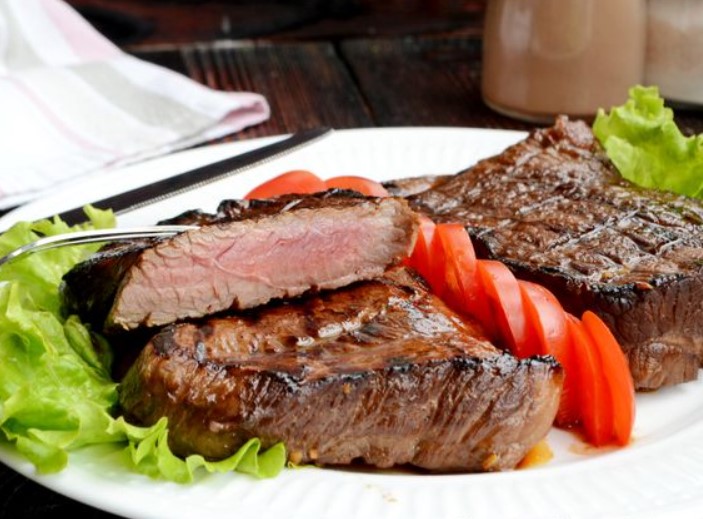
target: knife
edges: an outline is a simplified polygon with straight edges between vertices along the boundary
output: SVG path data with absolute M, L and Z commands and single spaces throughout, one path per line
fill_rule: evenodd
M 107 210 L 111 209 L 116 215 L 149 205 L 243 172 L 254 167 L 273 160 L 313 143 L 331 134 L 333 130 L 327 127 L 321 127 L 302 131 L 268 145 L 178 174 L 128 191 L 61 212 L 57 215 L 69 225 L 81 223 L 87 220 L 83 207 L 89 204 L 99 209 Z

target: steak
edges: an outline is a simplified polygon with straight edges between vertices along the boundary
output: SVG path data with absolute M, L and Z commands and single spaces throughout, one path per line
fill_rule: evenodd
M 569 312 L 579 315 L 586 309 L 594 310 L 609 326 L 627 354 L 637 390 L 648 390 L 696 379 L 703 357 L 703 204 L 694 199 L 635 186 L 620 176 L 585 123 L 560 116 L 553 127 L 535 130 L 524 140 L 458 174 L 424 181 L 429 188 L 419 193 L 413 191 L 417 181 L 408 181 L 410 206 L 439 222 L 460 222 L 466 225 L 480 257 L 497 259 L 507 264 L 518 277 L 538 282 L 552 290 Z M 403 181 L 392 183 L 395 193 L 403 193 Z
M 331 190 L 314 196 L 289 196 L 268 200 L 243 201 L 229 200 L 222 203 L 215 214 L 191 211 L 161 223 L 197 224 L 201 227 L 166 239 L 144 239 L 111 244 L 75 267 L 63 277 L 62 292 L 66 307 L 106 333 L 163 325 L 180 320 L 198 317 L 230 309 L 244 309 L 263 304 L 273 299 L 298 296 L 308 291 L 337 288 L 356 281 L 376 277 L 408 255 L 414 245 L 417 228 L 417 216 L 402 198 L 369 198 L 350 191 Z
M 347 287 L 196 322 L 171 324 L 155 334 L 130 368 L 120 387 L 120 402 L 128 421 L 149 426 L 165 415 L 169 422 L 169 446 L 178 455 L 200 454 L 212 460 L 230 456 L 251 437 L 259 437 L 266 448 L 282 440 L 292 462 L 343 466 L 357 461 L 383 468 L 406 464 L 431 471 L 495 471 L 513 468 L 549 430 L 557 410 L 563 379 L 562 367 L 550 356 L 519 360 L 495 348 L 476 325 L 459 317 L 427 291 L 422 281 L 401 267 L 377 279 L 355 283 Z

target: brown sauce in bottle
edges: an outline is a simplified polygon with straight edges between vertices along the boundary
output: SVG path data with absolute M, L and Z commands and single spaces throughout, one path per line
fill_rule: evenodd
M 562 114 L 590 119 L 600 107 L 606 109 L 626 101 L 629 88 L 643 82 L 646 44 L 646 2 L 642 0 L 489 0 L 485 18 L 482 89 L 485 102 L 499 112 L 525 120 L 552 123 L 555 115 Z

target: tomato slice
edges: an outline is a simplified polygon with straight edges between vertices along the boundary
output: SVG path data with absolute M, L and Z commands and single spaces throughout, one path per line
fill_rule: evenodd
M 435 232 L 436 225 L 431 219 L 424 215 L 420 215 L 420 221 L 417 239 L 411 255 L 406 260 L 406 265 L 418 272 L 429 284 L 429 277 L 432 271 L 431 263 L 431 246 Z
M 565 316 L 567 320 L 567 342 L 561 355 L 558 359 L 564 370 L 564 381 L 560 405 L 555 420 L 555 425 L 562 427 L 570 427 L 578 425 L 582 420 L 582 391 L 583 381 L 582 368 L 579 364 L 581 361 L 579 354 L 580 349 L 574 346 L 568 322 L 569 318 L 575 318 L 570 314 L 566 313 Z
M 426 277 L 431 287 L 433 293 L 446 302 L 448 286 L 447 281 L 448 277 L 447 266 L 447 252 L 444 248 L 441 240 L 439 236 L 440 225 L 436 225 L 429 246 L 429 253 L 428 270 Z
M 307 194 L 327 190 L 326 184 L 318 176 L 311 172 L 306 170 L 293 170 L 281 174 L 269 180 L 264 182 L 245 195 L 244 199 L 261 199 L 272 198 L 287 194 Z
M 439 246 L 443 251 L 445 266 L 445 281 L 446 285 L 445 296 L 448 304 L 453 307 L 461 307 L 465 310 L 466 298 L 475 293 L 477 287 L 476 272 L 476 257 L 470 238 L 461 224 L 445 224 L 437 224 L 436 231 L 436 237 Z
M 459 313 L 471 316 L 479 322 L 490 339 L 495 340 L 497 333 L 497 329 L 490 308 L 486 303 L 486 298 L 478 274 L 477 266 L 478 262 L 471 239 L 463 225 L 456 223 L 437 224 L 436 234 L 444 253 L 444 267 L 446 288 L 442 296 L 449 306 Z
M 566 327 L 566 315 L 560 303 L 550 291 L 541 285 L 523 280 L 519 280 L 518 283 L 520 288 L 527 319 L 529 332 L 534 343 L 527 348 L 536 354 L 552 355 L 558 359 L 564 354 L 568 339 Z
M 348 189 L 356 191 L 368 196 L 381 197 L 385 197 L 389 196 L 389 193 L 381 183 L 361 176 L 348 175 L 346 176 L 338 176 L 330 178 L 325 181 L 327 188 L 331 188 Z
M 600 355 L 601 368 L 610 396 L 612 408 L 612 432 L 615 443 L 621 446 L 626 445 L 630 439 L 635 419 L 635 393 L 633 381 L 627 358 L 609 328 L 596 314 L 590 311 L 585 311 L 582 317 L 583 326 L 595 345 Z
M 520 287 L 516 278 L 507 266 L 499 261 L 491 260 L 480 260 L 477 264 L 479 277 L 496 322 L 501 341 L 517 358 L 524 358 L 529 356 L 528 343 L 529 338 L 525 311 L 523 305 Z
M 567 324 L 570 342 L 576 360 L 574 364 L 578 372 L 577 376 L 579 391 L 577 392 L 580 418 L 587 440 L 595 446 L 602 446 L 608 444 L 612 439 L 613 430 L 612 425 L 613 410 L 598 350 L 582 322 L 572 315 L 567 314 Z
M 569 372 L 574 370 L 567 326 L 566 313 L 557 299 L 549 290 L 538 284 L 520 280 L 519 283 L 528 324 L 528 337 L 526 349 L 528 354 L 552 355 L 564 368 L 565 377 L 559 409 L 556 419 L 557 425 L 564 425 L 575 422 L 578 418 L 578 388 L 574 383 L 577 376 L 571 377 Z

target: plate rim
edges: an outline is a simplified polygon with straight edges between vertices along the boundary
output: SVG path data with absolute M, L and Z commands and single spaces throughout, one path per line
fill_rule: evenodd
M 216 150 L 230 150 L 239 153 L 292 136 L 292 133 L 279 133 L 279 134 L 201 145 L 136 162 L 127 164 L 116 169 L 106 169 L 110 174 L 117 173 L 128 173 L 152 168 L 181 159 L 189 159 Z M 517 140 L 528 135 L 528 131 L 507 129 L 453 126 L 387 126 L 383 127 L 363 127 L 334 129 L 331 135 L 351 136 L 378 133 L 415 133 L 419 132 L 438 133 L 450 132 L 465 133 L 491 134 L 512 137 Z M 19 220 L 18 216 L 34 207 L 43 200 L 51 199 L 66 191 L 70 191 L 84 185 L 90 186 L 93 182 L 99 182 L 98 176 L 101 172 L 94 172 L 68 180 L 49 190 L 44 190 L 33 199 L 15 208 L 9 210 L 0 217 L 0 233 L 6 230 L 15 222 Z M 255 170 L 261 166 L 256 166 L 251 170 Z M 179 171 L 173 171 L 174 176 Z M 306 150 L 305 146 L 300 151 Z

